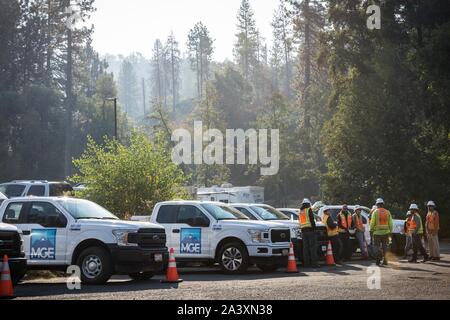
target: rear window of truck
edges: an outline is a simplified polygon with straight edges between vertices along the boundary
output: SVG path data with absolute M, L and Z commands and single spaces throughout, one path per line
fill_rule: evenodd
M 4 185 L 0 185 L 0 192 L 7 196 L 8 198 L 19 197 L 22 195 L 25 189 L 25 187 L 24 185 L 16 184 L 2 184 Z
M 49 186 L 49 196 L 52 197 L 59 197 L 67 195 L 71 195 L 73 192 L 73 188 L 68 184 L 62 183 L 54 184 L 56 183 L 51 183 Z

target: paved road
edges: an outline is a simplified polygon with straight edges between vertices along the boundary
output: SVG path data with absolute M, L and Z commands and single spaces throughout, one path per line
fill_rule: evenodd
M 65 279 L 39 280 L 25 282 L 16 288 L 17 299 L 57 299 L 80 300 L 86 299 L 99 300 L 105 299 L 132 300 L 173 300 L 196 299 L 232 300 L 285 299 L 441 299 L 450 300 L 450 244 L 443 247 L 442 261 L 423 264 L 410 264 L 402 260 L 393 261 L 390 267 L 380 268 L 381 276 L 381 290 L 369 290 L 367 285 L 371 263 L 367 262 L 355 261 L 341 267 L 324 267 L 316 270 L 310 269 L 301 269 L 301 274 L 289 275 L 281 271 L 271 274 L 264 274 L 255 269 L 245 275 L 237 276 L 222 275 L 218 269 L 183 269 L 179 270 L 184 282 L 178 285 L 161 284 L 159 276 L 152 280 L 142 283 L 132 282 L 126 277 L 116 277 L 105 286 L 84 286 L 78 291 L 69 291 L 66 286 Z

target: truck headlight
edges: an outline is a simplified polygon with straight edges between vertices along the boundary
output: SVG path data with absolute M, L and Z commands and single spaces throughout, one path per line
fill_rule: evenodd
M 250 229 L 248 231 L 253 242 L 258 243 L 268 243 L 270 242 L 268 230 Z
M 129 238 L 130 234 L 135 234 L 138 232 L 134 230 L 113 230 L 113 232 L 112 232 L 116 239 L 117 244 L 120 246 L 138 246 L 138 244 L 136 243 L 131 243 L 129 242 Z

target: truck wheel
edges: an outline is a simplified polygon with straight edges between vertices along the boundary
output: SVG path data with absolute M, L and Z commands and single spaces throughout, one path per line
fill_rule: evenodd
M 277 265 L 257 265 L 258 268 L 265 273 L 272 273 L 278 270 L 279 268 L 279 266 Z
M 154 275 L 154 273 L 150 272 L 143 272 L 139 273 L 135 273 L 129 274 L 129 277 L 135 281 L 146 281 L 152 279 Z
M 89 247 L 81 252 L 77 259 L 77 264 L 80 268 L 81 272 L 81 281 L 86 284 L 94 284 L 96 285 L 105 283 L 109 280 L 113 273 L 113 267 L 110 255 L 106 250 L 100 247 Z
M 248 269 L 249 265 L 249 257 L 245 246 L 240 243 L 236 242 L 231 242 L 222 246 L 219 253 L 219 263 L 222 269 L 225 273 L 232 274 L 239 274 L 243 273 Z

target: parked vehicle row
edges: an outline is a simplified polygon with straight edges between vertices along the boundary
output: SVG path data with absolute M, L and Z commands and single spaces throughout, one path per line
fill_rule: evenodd
M 90 201 L 65 197 L 60 197 L 72 189 L 69 184 L 44 181 L 14 181 L 0 186 L 0 255 L 9 255 L 14 282 L 20 281 L 27 269 L 42 270 L 66 270 L 69 265 L 78 265 L 81 272 L 81 279 L 84 283 L 93 284 L 105 283 L 114 274 L 126 274 L 137 280 L 149 279 L 157 272 L 164 269 L 168 261 L 168 248 L 174 248 L 177 261 L 184 264 L 219 264 L 224 272 L 234 274 L 244 273 L 252 264 L 264 271 L 269 272 L 286 265 L 290 243 L 294 244 L 296 256 L 301 261 L 302 236 L 298 221 L 299 210 L 287 208 L 277 209 L 267 205 L 242 203 L 230 204 L 202 201 L 173 201 L 158 203 L 149 217 L 134 217 L 132 221 L 122 221 L 102 207 Z M 324 258 L 327 248 L 326 228 L 322 221 L 324 209 L 329 209 L 334 220 L 343 207 L 321 205 L 316 212 L 316 229 L 319 241 L 318 256 Z M 403 221 L 396 221 L 395 243 L 400 248 Z M 363 207 L 363 215 L 368 222 L 370 218 L 370 209 Z M 366 238 L 370 245 L 370 235 L 367 227 Z M 349 206 L 349 210 L 353 213 L 356 206 Z M 353 239 L 355 250 L 358 243 Z

